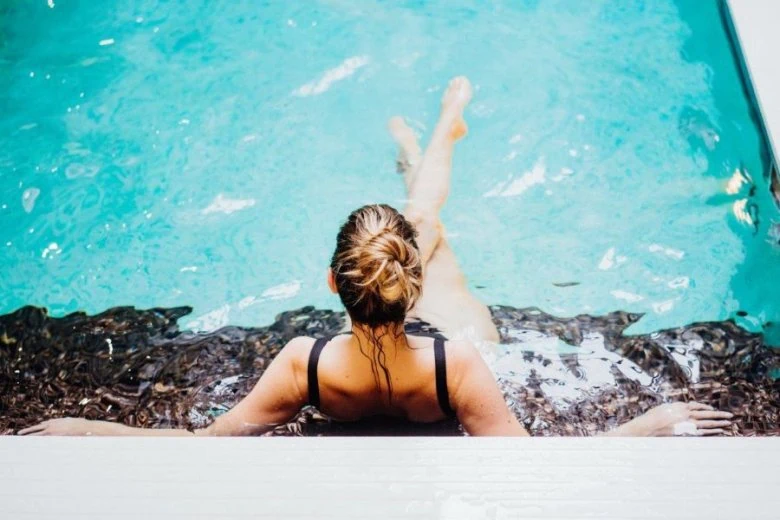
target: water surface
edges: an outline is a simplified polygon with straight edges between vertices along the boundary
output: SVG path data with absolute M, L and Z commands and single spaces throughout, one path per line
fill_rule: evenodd
M 475 100 L 467 112 L 472 134 L 457 148 L 452 195 L 443 215 L 451 240 L 474 289 L 486 302 L 521 307 L 534 305 L 556 315 L 600 314 L 619 309 L 647 314 L 631 331 L 644 332 L 699 321 L 735 318 L 750 330 L 779 335 L 767 322 L 780 319 L 780 235 L 771 227 L 780 217 L 768 194 L 761 143 L 714 0 L 593 1 L 406 1 L 229 2 L 136 0 L 122 3 L 43 1 L 6 3 L 0 10 L 0 109 L 0 314 L 26 304 L 47 305 L 55 315 L 127 304 L 141 307 L 193 305 L 192 328 L 210 329 L 226 324 L 266 324 L 280 311 L 304 305 L 339 308 L 323 281 L 337 227 L 352 209 L 369 201 L 403 205 L 404 189 L 394 172 L 393 147 L 384 127 L 390 115 L 405 114 L 423 136 L 433 127 L 443 86 L 451 75 L 468 74 L 476 86 Z

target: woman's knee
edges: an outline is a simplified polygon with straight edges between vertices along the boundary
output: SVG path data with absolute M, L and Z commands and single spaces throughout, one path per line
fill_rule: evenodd
M 444 231 L 443 225 L 437 215 L 431 212 L 412 212 L 407 218 L 418 232 L 418 244 L 420 248 L 424 248 L 423 242 L 428 242 L 437 243 L 443 235 Z
M 437 214 L 433 212 L 413 208 L 409 208 L 404 212 L 406 218 L 415 228 L 420 234 L 426 233 L 426 235 L 439 234 L 443 233 L 443 227 Z
M 424 262 L 427 263 L 443 236 L 443 227 L 437 215 L 429 212 L 412 210 L 404 212 L 406 219 L 413 225 L 417 232 L 417 244 Z

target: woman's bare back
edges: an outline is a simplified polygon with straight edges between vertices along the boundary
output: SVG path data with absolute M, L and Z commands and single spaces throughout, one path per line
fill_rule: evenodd
M 383 369 L 373 366 L 369 349 L 375 348 L 353 335 L 341 335 L 330 340 L 320 354 L 318 368 L 320 411 L 337 420 L 353 421 L 372 416 L 383 415 L 416 422 L 432 422 L 447 418 L 439 406 L 436 385 L 433 337 L 405 336 L 396 341 L 384 341 L 384 365 L 387 370 L 391 384 L 389 390 Z

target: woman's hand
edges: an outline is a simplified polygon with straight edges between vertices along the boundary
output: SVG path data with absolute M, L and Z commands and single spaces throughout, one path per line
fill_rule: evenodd
M 122 426 L 102 421 L 93 421 L 85 419 L 75 418 L 62 418 L 44 421 L 36 425 L 19 431 L 17 435 L 71 436 L 92 435 L 110 435 L 113 428 Z
M 718 411 L 712 407 L 698 402 L 678 402 L 665 404 L 656 407 L 612 432 L 612 435 L 631 436 L 678 436 L 682 435 L 699 436 L 719 435 L 725 432 L 724 428 L 730 427 L 733 414 L 728 412 Z

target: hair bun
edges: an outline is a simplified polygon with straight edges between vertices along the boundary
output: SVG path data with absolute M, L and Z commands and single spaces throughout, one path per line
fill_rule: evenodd
M 336 275 L 336 283 L 343 301 L 354 320 L 368 322 L 383 322 L 403 320 L 406 312 L 411 309 L 420 297 L 422 286 L 422 264 L 415 240 L 416 232 L 404 217 L 391 207 L 382 205 L 364 206 L 352 214 L 339 233 L 338 244 L 331 267 Z
M 367 290 L 377 295 L 387 304 L 391 304 L 401 301 L 407 301 L 413 304 L 419 296 L 421 282 L 417 274 L 420 266 L 419 255 L 415 247 L 408 243 L 400 236 L 391 230 L 385 228 L 369 239 L 360 252 L 358 263 L 364 276 L 364 281 L 361 285 Z

